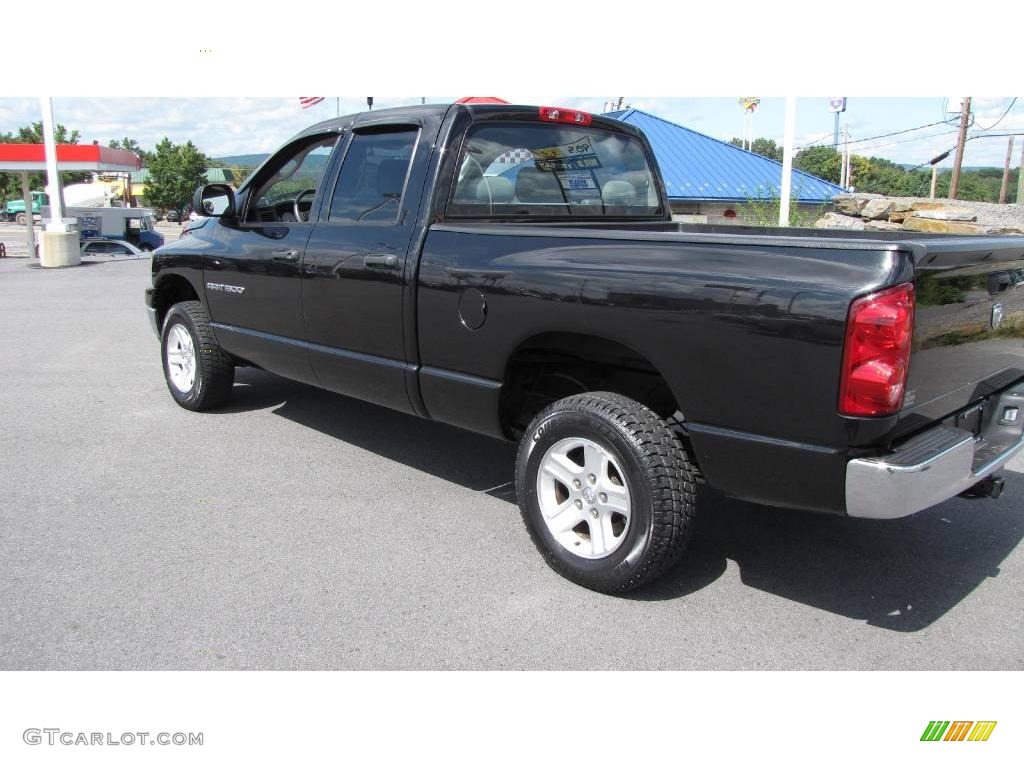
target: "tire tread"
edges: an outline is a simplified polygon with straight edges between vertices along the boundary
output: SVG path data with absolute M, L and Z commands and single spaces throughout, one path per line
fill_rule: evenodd
M 568 572 L 561 561 L 550 553 L 530 524 L 522 503 L 521 510 L 532 539 L 551 567 L 563 575 L 589 588 L 608 593 L 624 593 L 661 576 L 678 561 L 688 543 L 697 506 L 700 481 L 699 469 L 692 461 L 679 437 L 662 418 L 641 403 L 616 393 L 599 391 L 574 395 L 555 402 L 539 413 L 524 435 L 520 445 L 517 466 L 526 466 L 522 452 L 528 450 L 537 425 L 559 412 L 589 413 L 613 425 L 635 448 L 643 466 L 651 494 L 653 523 L 650 542 L 639 565 L 627 580 L 613 583 Z
M 188 317 L 196 337 L 196 356 L 199 368 L 200 392 L 190 403 L 181 397 L 174 397 L 183 407 L 197 411 L 206 410 L 222 404 L 230 398 L 234 380 L 234 364 L 230 357 L 222 351 L 212 329 L 209 313 L 201 302 L 193 300 L 176 303 L 168 312 L 164 327 L 176 311 L 180 311 Z M 174 387 L 168 380 L 168 386 L 174 395 Z

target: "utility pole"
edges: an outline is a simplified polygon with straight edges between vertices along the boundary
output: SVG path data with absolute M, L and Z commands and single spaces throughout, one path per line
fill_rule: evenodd
M 1004 163 L 1004 167 L 999 196 L 999 204 L 1005 204 L 1006 202 L 1009 177 L 1009 170 L 1014 141 L 1014 137 L 1010 136 L 1006 155 Z
M 845 189 L 846 163 L 845 129 L 845 126 L 842 132 L 841 131 L 840 137 L 844 142 L 844 146 L 840 153 L 841 164 L 840 173 L 840 178 L 839 185 Z
M 930 198 L 934 199 L 936 197 L 937 177 L 937 167 L 940 162 L 947 158 L 952 150 L 948 150 L 931 159 L 929 162 L 932 167 L 932 175 L 930 193 Z
M 841 177 L 841 181 L 840 185 L 845 189 L 850 186 L 850 167 L 849 144 L 850 135 L 848 123 L 843 126 L 842 137 L 844 144 L 842 156 Z
M 1022 145 L 1020 161 L 1018 173 L 1017 192 L 1016 202 L 1020 205 L 1024 204 L 1024 141 L 1022 141 Z
M 949 199 L 956 199 L 958 191 L 965 143 L 970 114 L 971 97 L 964 97 L 962 101 L 961 118 L 956 152 L 949 193 Z
M 790 226 L 790 205 L 792 169 L 794 154 L 793 146 L 794 142 L 796 105 L 796 98 L 791 96 L 786 98 L 782 175 L 780 190 L 780 201 L 779 226 L 785 227 Z

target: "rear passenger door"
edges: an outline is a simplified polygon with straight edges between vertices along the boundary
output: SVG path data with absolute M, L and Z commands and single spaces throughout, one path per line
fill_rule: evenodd
M 421 125 L 405 123 L 387 124 L 376 123 L 364 128 L 354 126 L 334 186 L 327 194 L 320 221 L 309 240 L 303 261 L 302 304 L 312 365 L 321 385 L 334 391 L 401 410 L 412 411 L 406 388 L 406 375 L 415 369 L 406 346 L 403 312 L 408 275 L 409 257 L 432 141 L 423 141 Z

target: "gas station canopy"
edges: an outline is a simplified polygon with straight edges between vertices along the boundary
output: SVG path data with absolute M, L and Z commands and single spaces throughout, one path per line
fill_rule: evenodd
M 126 150 L 109 148 L 93 144 L 80 145 L 61 144 L 57 146 L 57 171 L 133 172 L 141 168 L 142 160 L 134 153 Z M 0 143 L 0 171 L 46 171 L 46 165 L 44 144 Z
M 59 211 L 63 209 L 63 191 L 60 179 L 60 172 L 69 171 L 132 173 L 142 168 L 142 159 L 131 151 L 103 147 L 96 144 L 76 145 L 64 144 L 56 145 L 56 172 L 47 166 L 46 148 L 44 144 L 0 143 L 0 171 L 21 172 L 25 213 L 34 212 L 29 186 L 29 172 L 46 171 L 55 186 Z M 36 252 L 36 239 L 33 223 L 34 214 L 25 216 L 26 240 L 30 255 Z M 74 259 L 67 264 L 78 264 L 77 235 L 75 235 Z

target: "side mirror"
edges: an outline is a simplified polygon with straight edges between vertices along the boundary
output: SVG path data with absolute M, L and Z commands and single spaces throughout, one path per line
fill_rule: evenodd
M 235 217 L 235 207 L 234 190 L 227 184 L 207 184 L 196 189 L 193 196 L 192 207 L 200 216 L 230 218 Z

